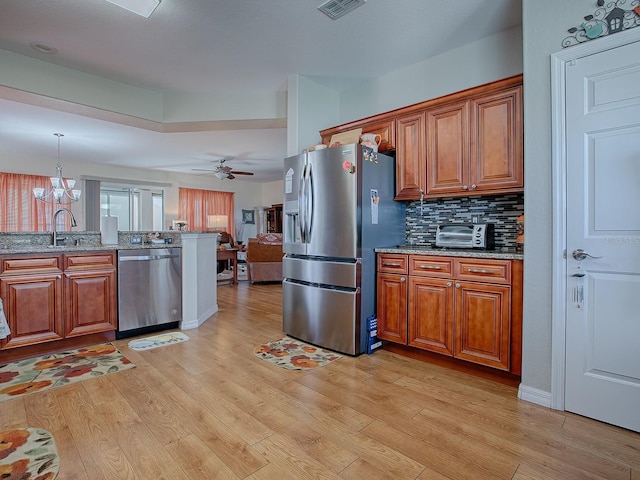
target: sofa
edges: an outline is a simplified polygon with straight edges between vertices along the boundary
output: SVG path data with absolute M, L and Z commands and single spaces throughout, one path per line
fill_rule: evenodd
M 281 282 L 283 278 L 282 261 L 283 256 L 282 237 L 282 233 L 267 233 L 265 234 L 259 234 L 254 238 L 249 238 L 246 250 L 246 255 L 248 279 L 250 283 L 261 282 Z

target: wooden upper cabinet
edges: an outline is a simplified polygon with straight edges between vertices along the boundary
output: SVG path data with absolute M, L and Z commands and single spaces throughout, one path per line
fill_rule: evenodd
M 395 150 L 396 146 L 396 136 L 395 119 L 387 119 L 366 124 L 362 126 L 363 129 L 362 134 L 375 134 L 380 135 L 380 141 L 378 151 L 382 152 Z
M 419 198 L 425 187 L 424 182 L 425 174 L 425 115 L 423 111 L 397 118 L 396 125 L 397 144 L 396 149 L 396 200 L 409 200 Z
M 361 127 L 364 133 L 372 133 L 381 135 L 380 152 L 396 150 L 396 191 L 395 200 L 404 201 L 420 199 L 423 195 L 427 197 L 461 196 L 523 192 L 523 133 L 522 74 L 476 87 L 321 131 L 322 143 L 329 144 L 332 135 Z
M 441 194 L 460 192 L 468 189 L 469 168 L 467 159 L 469 154 L 469 106 L 467 101 L 462 101 L 447 104 L 427 110 L 426 115 L 427 140 L 426 181 L 426 195 Z
M 518 86 L 503 90 L 483 93 L 466 100 L 445 104 L 427 110 L 427 162 L 426 195 L 430 197 L 448 195 L 474 195 L 523 190 L 523 171 L 522 86 Z
M 492 94 L 488 94 L 471 100 L 471 147 L 469 168 L 470 180 L 470 187 L 479 192 L 502 189 L 523 189 L 523 130 L 522 107 L 522 86 L 517 86 L 512 88 Z

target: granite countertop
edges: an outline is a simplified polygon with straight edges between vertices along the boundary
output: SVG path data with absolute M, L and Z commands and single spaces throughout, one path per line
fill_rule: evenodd
M 4 248 L 0 248 L 0 255 L 5 255 L 35 253 L 67 253 L 91 251 L 125 250 L 146 249 L 175 248 L 182 248 L 181 244 L 154 244 L 145 243 L 136 245 L 129 244 L 107 245 L 63 245 L 56 247 L 45 245 L 15 245 Z
M 423 255 L 446 256 L 476 258 L 502 259 L 515 260 L 523 260 L 524 256 L 522 252 L 517 252 L 515 248 L 501 247 L 492 250 L 470 249 L 444 248 L 438 248 L 427 245 L 401 245 L 396 247 L 380 248 L 376 248 L 374 252 L 381 253 L 412 254 Z

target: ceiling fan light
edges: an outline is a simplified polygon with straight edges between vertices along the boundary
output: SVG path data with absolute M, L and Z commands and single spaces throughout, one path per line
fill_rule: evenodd
M 218 171 L 220 172 L 216 172 L 215 175 L 218 179 L 224 179 L 228 177 L 227 173 Z

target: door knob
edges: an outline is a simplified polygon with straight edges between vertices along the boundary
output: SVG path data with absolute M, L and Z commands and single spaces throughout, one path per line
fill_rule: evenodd
M 576 249 L 572 252 L 572 256 L 575 260 L 580 261 L 582 261 L 588 258 L 595 259 L 599 259 L 603 257 L 599 256 L 593 256 L 589 254 L 582 249 Z

